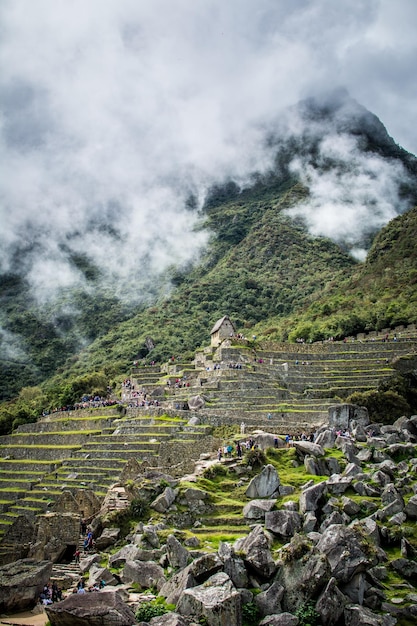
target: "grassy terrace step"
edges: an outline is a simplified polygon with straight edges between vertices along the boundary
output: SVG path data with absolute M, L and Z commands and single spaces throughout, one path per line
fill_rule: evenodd
M 26 467 L 31 471 L 40 472 L 50 472 L 54 470 L 57 464 L 56 461 L 43 460 L 35 459 L 8 459 L 0 458 L 0 469 L 4 471 L 16 471 L 14 470 L 24 471 Z M 58 464 L 61 464 L 61 461 L 58 461 Z
M 41 430 L 45 432 L 52 431 L 73 431 L 96 430 L 100 431 L 104 428 L 110 426 L 115 420 L 120 419 L 119 415 L 110 417 L 104 416 L 93 418 L 90 416 L 80 417 L 72 416 L 70 412 L 63 417 L 54 419 L 46 418 L 42 418 L 35 423 L 25 424 L 18 427 L 17 431 L 19 434 L 25 432 L 35 432 Z
M 31 460 L 33 459 L 42 460 L 47 460 L 51 461 L 65 458 L 71 455 L 71 451 L 81 448 L 81 445 L 30 445 L 9 445 L 0 447 L 3 458 L 7 456 L 15 459 L 16 460 L 26 460 L 29 455 Z

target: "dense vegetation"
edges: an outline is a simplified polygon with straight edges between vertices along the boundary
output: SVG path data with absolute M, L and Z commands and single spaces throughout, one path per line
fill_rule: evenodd
M 67 292 L 52 310 L 28 297 L 28 286 L 16 268 L 0 278 L 1 325 L 0 398 L 4 401 L 0 413 L 0 431 L 7 432 L 14 425 L 36 417 L 43 408 L 67 405 L 77 401 L 83 393 L 101 392 L 125 376 L 133 360 L 166 361 L 172 354 L 184 361 L 191 358 L 195 349 L 208 342 L 210 329 L 217 319 L 228 313 L 243 334 L 257 334 L 258 340 L 294 341 L 299 336 L 311 342 L 332 336 L 337 339 L 359 332 L 417 321 L 417 208 L 394 220 L 376 235 L 365 263 L 358 263 L 349 255 L 348 248 L 321 237 L 312 237 L 301 220 L 290 218 L 286 210 L 305 200 L 309 192 L 289 171 L 287 164 L 294 154 L 309 151 L 314 167 L 330 167 L 314 161 L 317 139 L 305 135 L 296 142 L 290 140 L 278 147 L 274 171 L 262 177 L 254 176 L 252 185 L 242 190 L 233 182 L 213 187 L 206 200 L 201 225 L 213 234 L 204 255 L 194 267 L 180 270 L 175 268 L 162 281 L 172 283 L 170 295 L 158 296 L 158 287 L 152 304 L 127 308 L 111 294 L 95 291 L 100 272 L 83 257 L 73 258 L 73 262 L 91 287 L 90 291 Z M 416 159 L 394 144 L 376 117 L 359 109 L 351 132 L 362 137 L 363 151 L 401 160 L 411 176 L 404 193 L 414 199 Z M 314 118 L 328 116 L 335 125 L 331 110 L 314 110 L 311 106 L 305 110 Z

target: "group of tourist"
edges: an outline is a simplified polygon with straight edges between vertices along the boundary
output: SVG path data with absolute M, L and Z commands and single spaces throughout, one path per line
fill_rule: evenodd
M 44 606 L 57 602 L 62 601 L 63 597 L 62 589 L 58 586 L 56 582 L 50 582 L 44 585 L 43 589 L 39 597 L 39 602 Z

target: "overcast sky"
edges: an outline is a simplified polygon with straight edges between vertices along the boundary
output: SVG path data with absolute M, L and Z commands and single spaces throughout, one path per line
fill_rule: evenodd
M 196 258 L 208 235 L 193 232 L 194 219 L 183 205 L 190 191 L 202 198 L 209 184 L 228 174 L 241 180 L 251 171 L 268 167 L 270 156 L 261 149 L 261 132 L 279 118 L 280 111 L 304 97 L 339 86 L 347 87 L 350 95 L 378 116 L 397 143 L 417 154 L 417 0 L 55 0 L 0 0 L 0 148 L 3 160 L 0 173 L 1 269 L 7 272 L 16 246 L 28 246 L 26 271 L 41 298 L 52 297 L 54 290 L 83 280 L 68 262 L 68 250 L 87 253 L 101 268 L 116 290 L 134 280 L 139 288 L 144 275 L 155 276 L 172 263 L 185 263 Z M 104 223 L 118 235 L 118 242 L 99 226 Z

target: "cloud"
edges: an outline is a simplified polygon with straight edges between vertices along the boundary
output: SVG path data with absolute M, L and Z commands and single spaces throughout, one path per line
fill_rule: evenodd
M 27 2 L 23 0 L 4 0 L 0 7 L 0 149 L 2 153 L 0 261 L 1 271 L 19 270 L 29 276 L 34 292 L 43 300 L 54 298 L 59 290 L 74 285 L 86 285 L 84 276 L 71 260 L 74 255 L 85 255 L 101 269 L 103 283 L 127 301 L 146 299 L 150 287 L 171 264 L 185 264 L 197 258 L 209 235 L 195 227 L 200 217 L 185 207 L 191 192 L 202 202 L 211 183 L 230 177 L 244 184 L 251 172 L 269 168 L 273 154 L 265 150 L 264 133 L 299 98 L 341 83 L 369 108 L 379 114 L 397 140 L 413 150 L 417 149 L 414 66 L 416 47 L 414 32 L 416 13 L 414 0 L 401 0 L 393 5 L 386 0 L 335 1 L 331 0 L 237 0 L 190 3 L 183 0 L 140 3 L 135 0 Z M 360 220 L 360 206 L 376 206 L 380 224 L 390 218 L 396 192 L 386 188 L 382 163 L 364 164 L 345 137 L 320 146 L 323 154 L 337 151 L 337 158 L 353 157 L 354 167 L 361 172 L 363 189 L 345 200 L 353 174 L 340 175 L 337 189 L 330 177 L 318 180 L 311 166 L 303 173 L 309 181 L 313 206 L 307 215 L 312 231 L 333 234 Z

